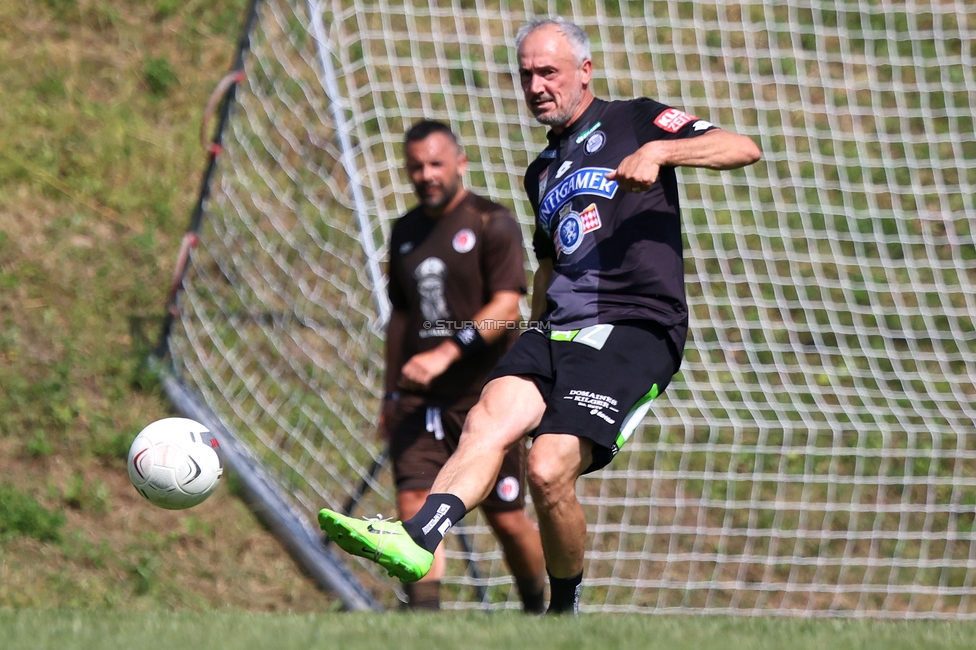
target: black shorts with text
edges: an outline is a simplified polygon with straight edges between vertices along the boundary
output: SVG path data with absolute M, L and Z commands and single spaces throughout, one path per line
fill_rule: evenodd
M 652 400 L 664 391 L 681 362 L 667 330 L 652 323 L 639 322 L 596 325 L 569 332 L 529 330 L 522 335 L 488 377 L 488 381 L 505 376 L 517 375 L 532 378 L 545 401 L 546 409 L 539 426 L 531 436 L 551 433 L 568 434 L 594 441 L 593 462 L 583 473 L 592 472 L 607 465 L 640 424 Z

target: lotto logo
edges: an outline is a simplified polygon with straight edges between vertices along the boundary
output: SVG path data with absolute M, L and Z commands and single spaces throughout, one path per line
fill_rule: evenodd
M 671 108 L 661 113 L 653 122 L 662 129 L 671 133 L 676 133 L 684 126 L 697 118 L 681 111 L 676 109 Z

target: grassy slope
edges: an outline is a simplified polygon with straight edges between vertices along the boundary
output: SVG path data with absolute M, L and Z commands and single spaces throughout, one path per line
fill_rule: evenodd
M 149 341 L 155 338 L 178 243 L 188 221 L 204 160 L 197 133 L 203 106 L 232 58 L 245 0 L 42 0 L 0 3 L 0 86 L 4 92 L 0 113 L 0 606 L 111 606 L 129 609 L 184 608 L 241 608 L 264 611 L 323 611 L 333 606 L 329 598 L 317 591 L 225 485 L 206 503 L 190 512 L 172 513 L 148 506 L 127 483 L 123 458 L 129 442 L 145 423 L 170 414 L 170 406 L 140 366 Z

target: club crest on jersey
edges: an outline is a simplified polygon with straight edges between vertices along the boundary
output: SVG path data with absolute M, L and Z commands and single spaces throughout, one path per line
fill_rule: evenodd
M 539 175 L 539 190 L 538 199 L 541 203 L 543 196 L 544 196 L 548 181 L 548 167 Z
M 583 241 L 584 235 L 600 228 L 602 224 L 598 210 L 595 204 L 591 204 L 579 213 L 571 211 L 567 207 L 563 212 L 554 236 L 554 242 L 557 254 L 571 254 L 579 248 Z
M 474 248 L 476 241 L 476 237 L 474 233 L 471 229 L 465 228 L 456 233 L 452 242 L 453 248 L 460 253 L 466 253 L 470 251 Z
M 590 136 L 586 141 L 584 145 L 584 153 L 587 155 L 595 153 L 602 149 L 606 141 L 606 135 L 601 131 L 597 131 Z
M 585 167 L 570 174 L 545 195 L 541 202 L 539 209 L 539 219 L 547 230 L 551 230 L 551 222 L 557 211 L 575 196 L 592 195 L 612 200 L 619 186 L 616 181 L 608 180 L 604 177 L 612 170 L 607 168 Z
M 582 243 L 583 239 L 583 228 L 582 221 L 579 214 L 575 212 L 569 212 L 561 218 L 556 231 L 554 241 L 557 255 L 564 254 L 570 254 L 576 251 Z

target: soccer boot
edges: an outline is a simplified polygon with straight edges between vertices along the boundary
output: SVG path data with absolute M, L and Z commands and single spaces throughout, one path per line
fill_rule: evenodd
M 317 514 L 320 526 L 334 543 L 348 553 L 374 561 L 387 570 L 389 574 L 405 582 L 414 582 L 419 580 L 429 572 L 434 558 L 433 554 L 420 546 L 408 535 L 399 521 L 386 521 L 379 519 L 357 519 L 343 515 L 324 508 Z

